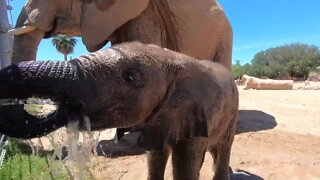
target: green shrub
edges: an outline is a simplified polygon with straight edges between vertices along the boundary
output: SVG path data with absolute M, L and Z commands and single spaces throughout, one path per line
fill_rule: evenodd
M 68 179 L 68 175 L 63 166 L 62 162 L 56 161 L 52 163 L 48 163 L 45 157 L 35 156 L 18 153 L 6 159 L 0 170 L 0 179 L 7 180 L 5 179 L 22 180 L 37 179 L 41 180 L 50 179 Z
M 38 180 L 57 179 L 69 179 L 67 171 L 66 171 L 62 162 L 53 160 L 50 164 L 49 161 L 51 158 L 51 154 L 43 155 L 39 156 L 31 155 L 31 151 L 29 146 L 18 141 L 10 138 L 10 141 L 5 158 L 3 165 L 0 168 L 0 180 L 25 180 L 34 179 Z

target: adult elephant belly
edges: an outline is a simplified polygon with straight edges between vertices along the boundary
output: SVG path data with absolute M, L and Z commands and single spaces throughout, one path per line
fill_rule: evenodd
M 140 15 L 122 26 L 111 35 L 110 40 L 115 44 L 130 41 L 139 41 L 145 43 L 150 43 L 176 51 L 181 52 L 195 58 L 215 61 L 223 65 L 230 70 L 231 66 L 232 50 L 232 28 L 220 5 L 215 1 L 202 0 L 198 1 L 193 0 L 183 1 L 179 0 L 175 1 L 166 1 L 160 2 L 156 0 L 150 2 L 147 9 Z
M 232 28 L 220 5 L 216 1 L 198 0 L 200 1 L 189 0 L 186 2 L 182 0 L 177 0 L 175 1 L 168 1 L 171 9 L 174 9 L 177 34 L 177 38 L 179 43 L 180 52 L 196 58 L 210 60 L 218 62 L 226 67 L 230 70 L 231 66 L 232 50 Z
M 174 13 L 167 7 L 169 6 L 167 1 L 163 1 L 153 0 L 149 4 L 146 10 L 136 18 L 128 22 L 115 31 L 109 38 L 111 40 L 112 44 L 116 44 L 126 42 L 139 41 L 146 44 L 153 44 L 179 52 L 181 52 L 179 45 L 180 39 L 178 39 L 178 33 L 175 26 Z

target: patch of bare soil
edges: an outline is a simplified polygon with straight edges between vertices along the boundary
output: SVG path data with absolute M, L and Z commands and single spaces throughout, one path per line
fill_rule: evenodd
M 252 132 L 241 134 L 236 136 L 233 147 L 231 163 L 232 167 L 244 170 L 266 179 L 318 179 L 320 176 L 320 140 L 319 136 L 297 134 L 295 133 L 287 133 L 282 131 L 272 130 L 266 131 Z
M 232 150 L 231 159 L 231 166 L 234 171 L 237 169 L 238 173 L 233 175 L 233 179 L 245 179 L 256 180 L 263 179 L 278 180 L 287 179 L 293 180 L 308 179 L 320 179 L 320 91 L 304 90 L 279 91 L 249 90 L 245 91 L 239 86 L 240 96 L 240 107 L 238 127 Z M 121 155 L 117 157 L 112 158 L 101 156 L 92 157 L 91 168 L 96 179 L 131 179 L 146 179 L 147 175 L 147 164 L 146 155 L 137 149 L 135 154 L 131 148 L 130 156 Z M 209 153 L 207 153 L 201 172 L 201 179 L 205 180 L 213 178 L 212 163 L 212 159 Z M 170 158 L 166 170 L 166 179 L 172 179 L 172 168 Z M 103 132 L 102 140 L 113 136 L 114 131 L 107 130 Z M 100 141 L 103 150 L 108 149 L 108 141 Z M 124 139 L 125 143 L 134 143 L 134 139 Z
M 252 180 L 267 179 L 318 179 L 320 176 L 320 148 L 319 137 L 308 135 L 302 135 L 291 133 L 284 133 L 280 131 L 270 130 L 271 131 L 250 132 L 237 135 L 233 147 L 231 158 L 231 167 L 236 170 L 244 173 L 242 174 L 236 174 L 234 179 L 248 179 Z M 147 172 L 146 165 L 147 163 L 145 155 L 138 155 L 134 156 L 126 156 L 115 158 L 94 157 L 97 166 L 94 171 L 97 179 L 131 179 L 146 179 Z M 201 180 L 212 179 L 213 173 L 211 169 L 212 165 L 212 158 L 208 152 L 201 170 Z M 169 159 L 166 171 L 166 179 L 172 179 L 172 167 Z

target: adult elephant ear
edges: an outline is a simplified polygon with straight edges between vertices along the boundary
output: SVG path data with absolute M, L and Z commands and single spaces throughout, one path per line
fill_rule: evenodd
M 135 18 L 141 14 L 148 6 L 149 0 L 87 0 L 84 5 L 82 21 L 81 25 L 82 35 L 83 41 L 89 51 L 94 51 L 98 50 L 102 46 L 105 41 L 114 31 L 127 22 Z
M 223 94 L 219 89 L 212 86 L 207 86 L 207 84 L 212 84 L 211 79 L 207 78 L 205 74 L 194 74 L 190 73 L 189 75 L 182 77 L 172 85 L 162 103 L 156 108 L 155 112 L 146 123 L 138 142 L 140 146 L 148 150 L 155 150 L 160 149 L 169 144 L 174 144 L 179 140 L 188 139 L 194 137 L 208 137 L 208 133 L 211 121 L 215 113 L 219 116 L 221 109 L 219 98 L 223 98 Z

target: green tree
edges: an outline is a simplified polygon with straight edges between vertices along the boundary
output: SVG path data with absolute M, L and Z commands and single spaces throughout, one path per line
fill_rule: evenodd
M 241 67 L 241 69 L 242 75 L 241 76 L 244 74 L 251 75 L 252 75 L 251 70 L 252 72 L 251 64 L 247 63 L 245 64 Z
M 236 79 L 240 78 L 243 74 L 247 74 L 250 75 L 251 73 L 250 74 L 251 69 L 251 65 L 248 63 L 247 63 L 243 65 L 241 65 L 240 60 L 236 60 L 236 64 L 233 64 L 232 67 L 232 75 L 234 79 Z
M 320 51 L 318 47 L 311 45 L 304 44 L 298 43 L 293 43 L 295 44 L 290 44 L 273 48 L 268 49 L 260 52 L 255 55 L 252 61 L 251 72 L 253 76 L 261 77 L 259 76 L 267 76 L 271 78 L 275 78 L 281 75 L 288 74 L 293 77 L 307 77 L 311 69 L 320 65 Z
M 76 44 L 77 40 L 71 37 L 69 37 L 65 35 L 57 35 L 52 38 L 52 43 L 55 47 L 58 52 L 63 54 L 64 56 L 64 60 L 67 60 L 67 55 L 72 53 L 74 52 L 74 48 Z
M 236 60 L 236 64 L 232 64 L 232 73 L 233 79 L 237 79 L 242 76 L 241 71 L 241 67 L 240 60 Z

